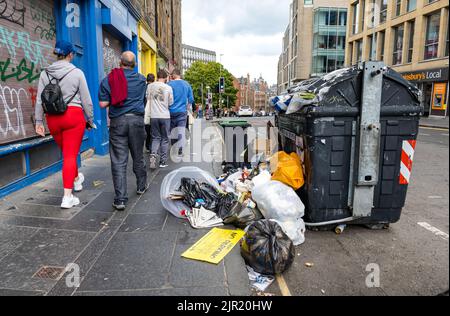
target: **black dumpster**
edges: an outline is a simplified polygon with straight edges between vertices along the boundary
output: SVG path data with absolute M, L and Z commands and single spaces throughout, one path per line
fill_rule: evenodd
M 228 166 L 228 168 L 242 168 L 246 167 L 251 168 L 251 163 L 249 162 L 248 141 L 248 136 L 247 129 L 253 126 L 246 121 L 240 120 L 233 120 L 229 121 L 222 121 L 218 123 L 222 129 L 224 142 L 224 146 L 223 150 L 224 156 L 223 166 Z
M 289 92 L 294 95 L 303 91 L 316 96 L 311 102 L 310 98 L 303 106 L 299 105 L 296 113 L 277 115 L 276 125 L 279 129 L 281 150 L 299 153 L 304 161 L 306 185 L 298 192 L 306 207 L 305 220 L 309 226 L 324 226 L 342 223 L 359 224 L 378 227 L 399 221 L 406 199 L 416 141 L 419 130 L 419 122 L 422 111 L 419 90 L 394 71 L 377 62 L 370 62 L 351 68 L 343 69 L 319 79 L 308 80 Z

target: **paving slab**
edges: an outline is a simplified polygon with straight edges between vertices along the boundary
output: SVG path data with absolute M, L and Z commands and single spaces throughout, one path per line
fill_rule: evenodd
M 79 291 L 98 291 L 121 290 L 150 289 L 161 288 L 167 284 L 167 279 L 175 245 L 176 239 L 176 234 L 161 232 L 151 232 L 149 233 L 134 234 L 122 233 L 116 234 L 112 241 L 81 284 Z
M 56 284 L 56 280 L 42 279 L 33 276 L 43 267 L 60 267 L 64 268 L 75 260 L 78 254 L 84 249 L 94 236 L 92 233 L 48 230 L 41 230 L 28 240 L 24 242 L 20 247 L 0 261 L 0 288 L 33 291 L 48 291 Z

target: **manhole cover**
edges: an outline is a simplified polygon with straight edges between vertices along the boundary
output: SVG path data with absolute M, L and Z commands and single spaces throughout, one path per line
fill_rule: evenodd
M 54 280 L 57 280 L 63 275 L 65 268 L 59 267 L 43 267 L 32 277 L 37 278 Z

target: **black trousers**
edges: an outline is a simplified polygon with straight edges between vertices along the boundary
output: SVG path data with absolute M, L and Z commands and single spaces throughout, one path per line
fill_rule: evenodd
M 147 134 L 145 145 L 146 149 L 150 151 L 151 149 L 152 144 L 152 140 L 151 125 L 145 125 L 145 129 Z
M 110 150 L 111 166 L 115 192 L 115 202 L 128 202 L 127 181 L 127 169 L 130 152 L 133 160 L 133 170 L 137 180 L 137 190 L 144 189 L 147 184 L 147 170 L 143 152 L 146 134 L 143 116 L 128 115 L 124 115 L 117 118 L 111 119 L 110 126 Z

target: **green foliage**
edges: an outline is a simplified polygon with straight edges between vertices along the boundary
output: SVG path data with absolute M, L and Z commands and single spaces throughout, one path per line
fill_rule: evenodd
M 227 97 L 229 109 L 230 108 L 234 107 L 236 102 L 238 90 L 233 85 L 233 75 L 219 63 L 213 62 L 206 63 L 202 62 L 195 62 L 185 74 L 185 78 L 184 79 L 190 83 L 193 89 L 195 100 L 197 105 L 202 105 L 202 83 L 203 85 L 203 96 L 205 100 L 207 97 L 207 87 L 209 86 L 213 95 L 213 103 L 214 107 L 218 107 L 219 103 L 219 95 L 216 90 L 219 84 L 220 77 L 223 76 L 225 79 L 225 93 L 222 93 L 223 107 L 227 107 Z

